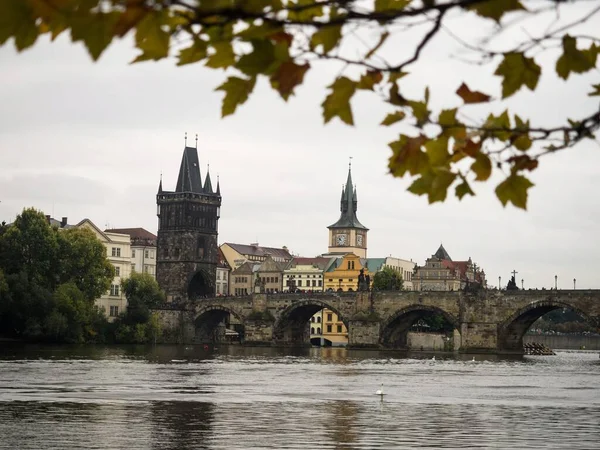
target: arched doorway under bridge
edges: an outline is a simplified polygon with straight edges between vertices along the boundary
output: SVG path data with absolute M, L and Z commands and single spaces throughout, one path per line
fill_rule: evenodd
M 188 299 L 193 301 L 209 297 L 214 297 L 214 286 L 205 272 L 201 270 L 195 273 L 190 279 L 188 285 Z
M 452 351 L 458 350 L 460 346 L 460 331 L 457 319 L 442 309 L 428 305 L 415 304 L 399 310 L 382 325 L 380 336 L 380 343 L 383 347 L 396 349 L 411 350 Z
M 199 311 L 194 322 L 195 332 L 194 343 L 219 343 L 223 344 L 227 343 L 236 344 L 242 343 L 244 339 L 244 323 L 240 316 L 231 309 L 221 306 L 215 305 L 203 309 Z

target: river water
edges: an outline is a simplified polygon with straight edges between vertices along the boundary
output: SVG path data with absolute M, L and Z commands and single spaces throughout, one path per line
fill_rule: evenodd
M 407 354 L 325 348 L 289 349 L 225 347 L 207 350 L 203 346 L 111 347 L 43 347 L 0 344 L 0 449 L 9 449 L 356 449 L 411 448 L 592 449 L 600 447 L 600 360 L 597 352 L 558 352 L 556 356 L 506 359 L 480 355 L 443 355 Z M 383 383 L 384 397 L 374 395 Z

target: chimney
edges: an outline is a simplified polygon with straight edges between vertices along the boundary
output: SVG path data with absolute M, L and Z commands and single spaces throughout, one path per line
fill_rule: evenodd
M 67 224 L 67 222 L 68 218 L 66 217 L 62 217 L 61 224 L 61 228 L 64 228 Z

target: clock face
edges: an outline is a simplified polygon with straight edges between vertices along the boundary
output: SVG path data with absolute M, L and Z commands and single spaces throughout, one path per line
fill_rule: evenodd
M 340 245 L 345 245 L 346 243 L 346 235 L 344 234 L 341 234 L 337 235 L 337 244 Z
M 357 244 L 358 246 L 362 246 L 363 244 L 363 236 L 359 234 L 358 236 L 357 234 Z

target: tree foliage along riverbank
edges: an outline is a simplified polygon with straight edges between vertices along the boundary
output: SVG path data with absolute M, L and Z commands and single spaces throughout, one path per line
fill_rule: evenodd
M 159 331 L 154 318 L 149 314 L 148 305 L 154 305 L 162 299 L 157 283 L 149 276 L 135 274 L 123 284 L 133 286 L 125 291 L 127 297 L 131 296 L 134 314 L 127 312 L 112 323 L 108 322 L 103 312 L 96 307 L 95 300 L 107 291 L 114 276 L 114 268 L 108 260 L 105 247 L 90 230 L 83 228 L 59 229 L 51 226 L 44 215 L 34 209 L 24 209 L 12 225 L 0 224 L 0 336 L 28 340 L 73 343 L 100 342 L 149 342 Z M 133 327 L 134 332 L 130 332 L 127 327 Z
M 594 138 L 600 126 L 600 114 L 597 105 L 587 105 L 586 96 L 600 96 L 600 83 L 587 77 L 588 90 L 578 92 L 572 102 L 586 106 L 573 117 L 560 116 L 556 122 L 549 122 L 540 114 L 530 122 L 513 98 L 538 90 L 540 79 L 548 77 L 561 79 L 560 88 L 568 89 L 579 75 L 594 72 L 600 50 L 598 28 L 591 27 L 600 12 L 597 2 L 545 0 L 530 2 L 519 0 L 375 0 L 371 2 L 348 0 L 4 0 L 0 2 L 0 45 L 12 39 L 18 52 L 33 46 L 43 33 L 53 39 L 68 31 L 73 42 L 83 42 L 93 60 L 97 60 L 114 39 L 136 34 L 131 41 L 140 52 L 132 62 L 157 61 L 176 53 L 177 65 L 199 63 L 211 69 L 223 70 L 227 79 L 216 89 L 223 92 L 222 116 L 233 114 L 251 95 L 260 81 L 264 80 L 287 102 L 318 62 L 334 64 L 327 95 L 321 105 L 324 123 L 336 119 L 354 126 L 352 101 L 362 93 L 370 93 L 385 105 L 389 112 L 381 116 L 381 126 L 398 127 L 397 138 L 390 143 L 389 171 L 393 176 L 413 178 L 409 192 L 427 196 L 430 203 L 445 200 L 451 187 L 458 198 L 473 194 L 476 183 L 489 181 L 494 171 L 503 177 L 495 192 L 501 203 L 526 209 L 528 192 L 533 185 L 529 178 L 544 156 L 570 148 L 586 138 Z M 455 43 L 454 65 L 462 64 L 462 79 L 449 81 L 443 88 L 457 93 L 452 99 L 424 85 L 417 91 L 407 92 L 406 81 L 430 60 L 435 40 Z M 490 80 L 480 80 L 473 67 L 484 67 Z M 484 93 L 477 88 L 491 80 L 495 89 Z

